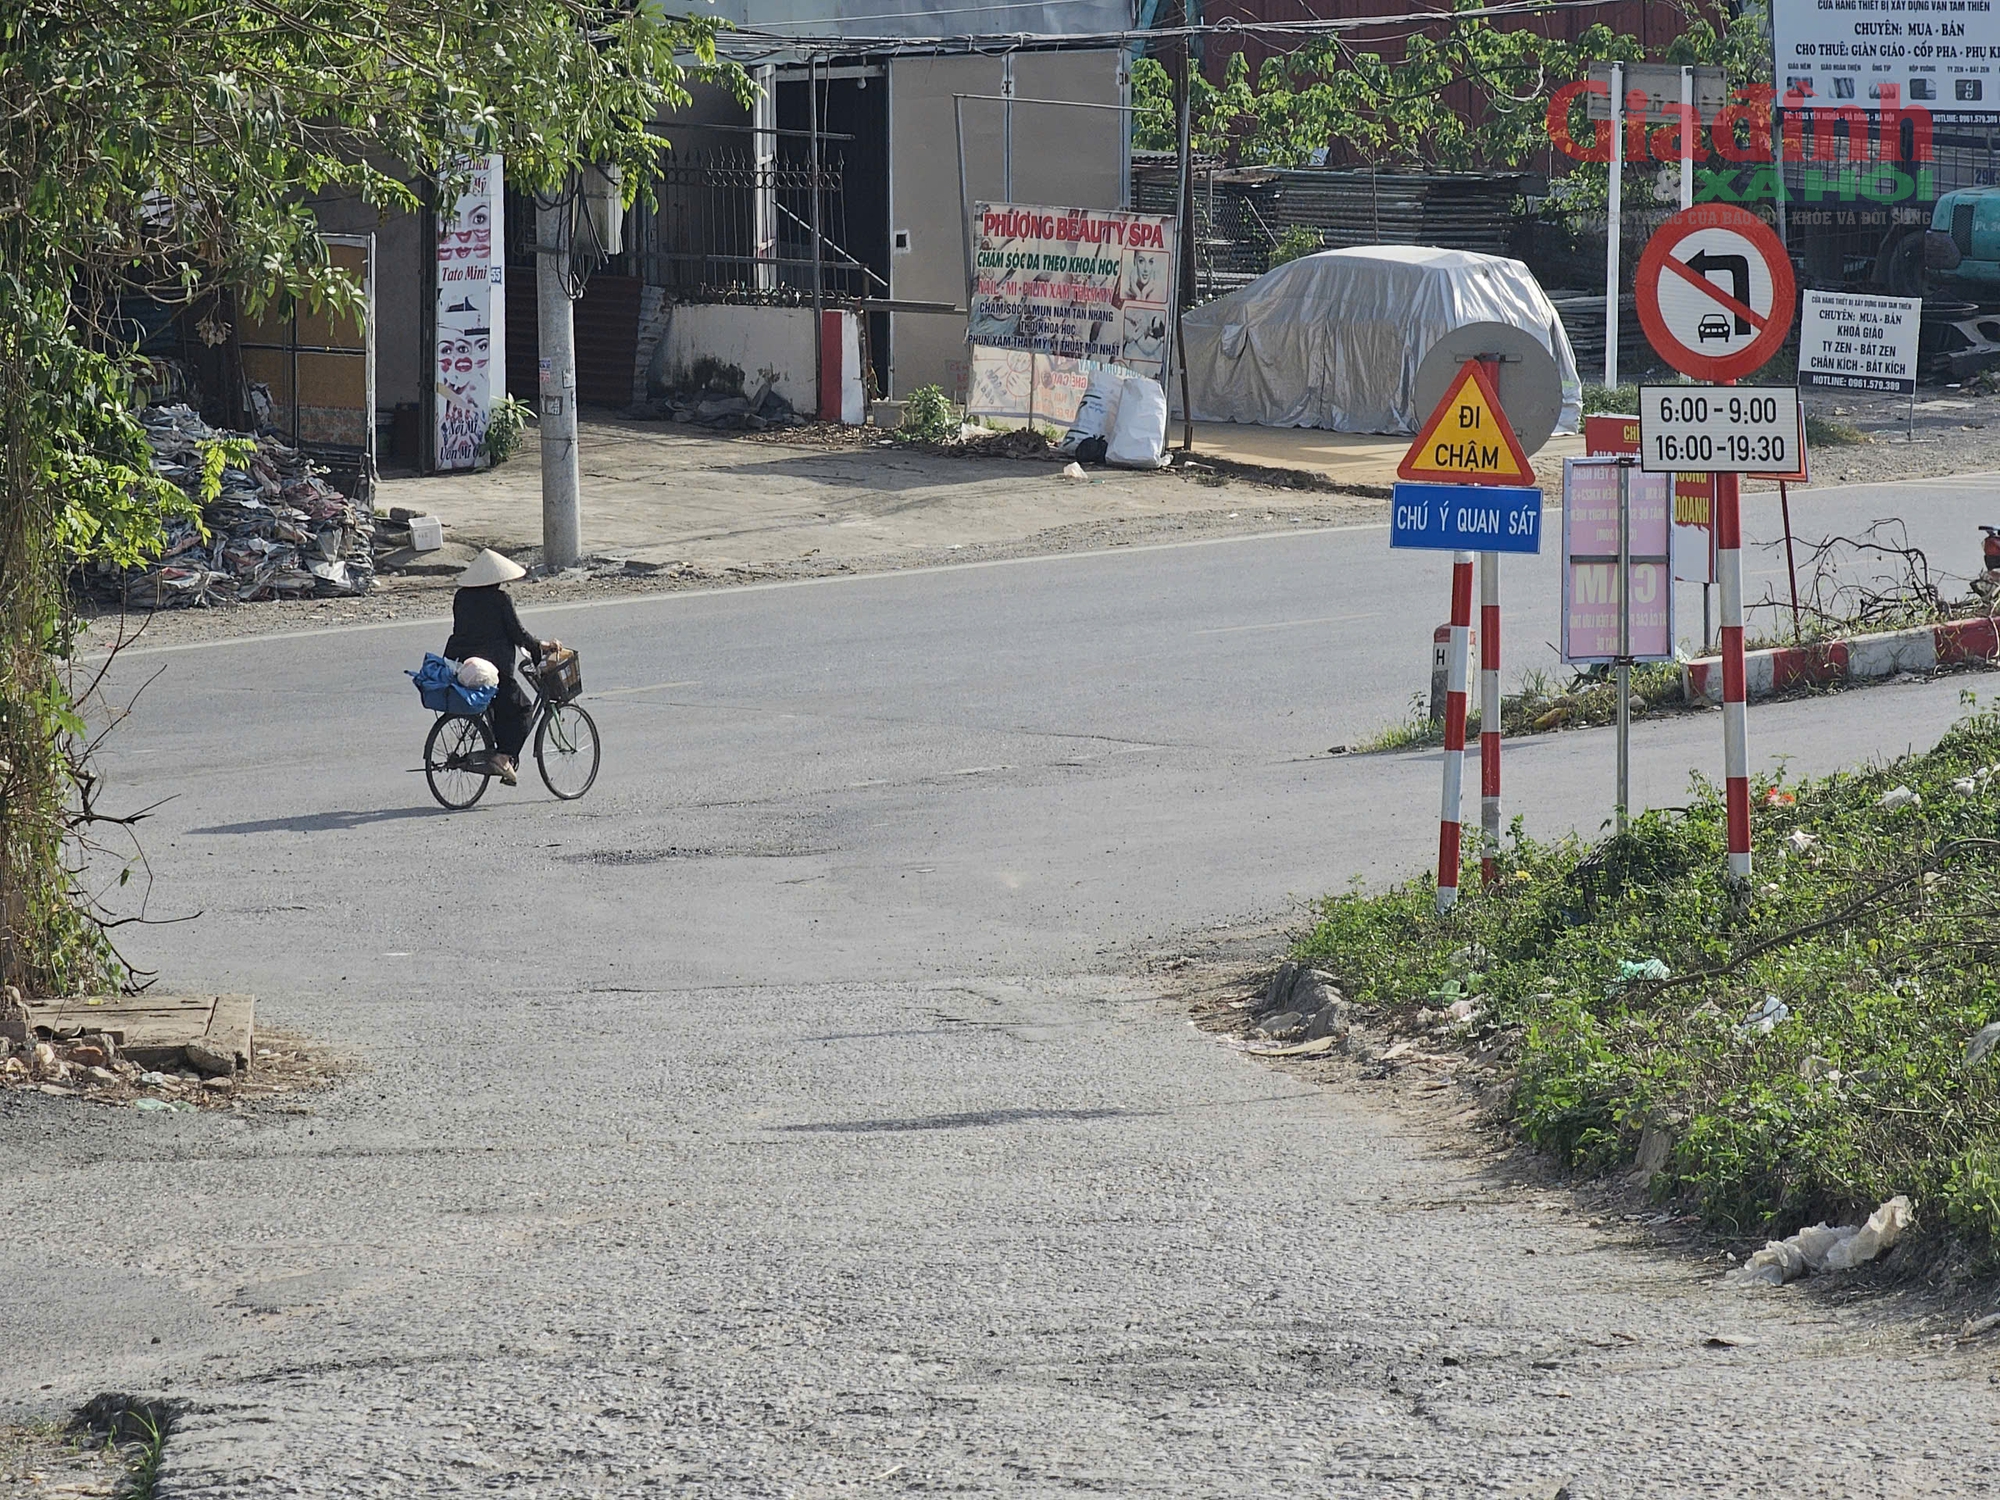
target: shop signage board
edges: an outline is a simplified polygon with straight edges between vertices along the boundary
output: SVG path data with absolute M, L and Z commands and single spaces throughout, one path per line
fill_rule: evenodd
M 1798 381 L 1803 387 L 1914 395 L 1922 300 L 1808 290 L 1802 296 Z
M 1543 493 L 1539 488 L 1460 484 L 1397 483 L 1393 490 L 1390 544 L 1392 548 L 1535 554 L 1540 551 Z
M 1745 377 L 1767 363 L 1783 345 L 1794 314 L 1794 280 L 1789 257 L 1774 232 L 1758 216 L 1731 204 L 1702 204 L 1673 215 L 1650 238 L 1636 271 L 1635 294 L 1640 321 L 1656 353 L 1675 369 L 1697 380 L 1723 382 Z
M 1796 389 L 1789 386 L 1723 386 L 1677 385 L 1640 387 L 1640 462 L 1647 473 L 1694 469 L 1710 473 L 1752 473 L 1789 476 L 1804 469 L 1803 419 Z
M 1770 11 L 1778 93 L 1785 109 L 1878 111 L 1910 104 L 1943 115 L 1989 115 L 2000 110 L 2000 10 L 1965 0 L 1772 0 Z
M 1401 479 L 1446 484 L 1481 484 L 1518 487 L 1532 484 L 1533 470 L 1519 440 L 1503 412 L 1492 375 L 1483 361 L 1468 359 L 1433 410 L 1396 472 Z
M 1174 318 L 1176 218 L 1118 211 L 979 202 L 973 212 L 973 283 L 969 305 L 968 340 L 974 346 L 1119 365 L 1159 381 L 1164 377 Z
M 474 158 L 462 193 L 449 217 L 441 216 L 436 250 L 434 384 L 434 465 L 440 472 L 486 467 L 483 443 L 494 402 L 504 392 L 506 365 L 502 160 L 497 154 Z
M 1629 593 L 1631 661 L 1672 661 L 1674 636 L 1673 592 L 1670 576 L 1670 483 L 1667 474 L 1649 474 L 1634 466 L 1625 465 L 1630 513 L 1630 586 L 1624 589 L 1619 576 L 1619 462 L 1615 457 L 1565 459 L 1563 490 L 1563 583 L 1561 657 L 1567 663 L 1614 662 L 1619 656 L 1620 612 Z

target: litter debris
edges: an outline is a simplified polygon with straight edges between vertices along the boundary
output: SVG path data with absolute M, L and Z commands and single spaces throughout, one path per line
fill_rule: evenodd
M 1770 1034 L 1777 1025 L 1789 1017 L 1790 1011 L 1788 1005 L 1775 995 L 1767 995 L 1760 1006 L 1734 1029 L 1738 1036 Z
M 2000 1327 L 2000 1313 L 1994 1313 L 1977 1318 L 1967 1319 L 1957 1336 L 1960 1342 L 1972 1340 Z
M 1996 1045 L 2000 1045 L 2000 1020 L 1984 1026 L 1968 1043 L 1966 1058 L 1967 1066 L 1977 1065 L 1993 1053 Z
M 1882 1204 L 1863 1225 L 1836 1228 L 1820 1223 L 1779 1241 L 1769 1241 L 1726 1279 L 1738 1285 L 1766 1284 L 1778 1287 L 1804 1274 L 1847 1270 L 1874 1260 L 1894 1246 L 1913 1221 L 1908 1197 L 1901 1194 Z
M 1618 972 L 1606 986 L 1606 997 L 1611 997 L 1635 982 L 1663 982 L 1671 976 L 1670 966 L 1656 957 L 1651 957 L 1641 961 L 1621 961 Z
M 369 592 L 375 574 L 372 515 L 327 483 L 304 455 L 268 434 L 255 436 L 212 429 L 187 405 L 155 405 L 142 413 L 156 473 L 198 500 L 205 446 L 223 438 L 255 442 L 247 467 L 225 468 L 218 497 L 201 510 L 208 536 L 191 520 L 169 522 L 162 555 L 147 567 L 121 570 L 108 563 L 94 564 L 84 575 L 90 588 L 106 601 L 144 609 L 226 606 L 258 599 L 357 596 Z
M 1087 480 L 1089 476 L 1079 463 L 1071 460 L 1059 473 L 1059 477 L 1070 480 Z
M 1817 846 L 1819 840 L 1817 836 L 1803 830 L 1794 830 L 1785 840 L 1793 852 L 1802 854 Z
M 1914 807 L 1921 808 L 1921 797 L 1906 785 L 1900 785 L 1882 794 L 1877 803 L 1878 810 L 1895 811 L 1905 808 Z

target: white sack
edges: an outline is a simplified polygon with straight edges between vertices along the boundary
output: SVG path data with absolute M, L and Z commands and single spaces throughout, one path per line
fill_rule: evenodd
M 1160 468 L 1168 462 L 1165 453 L 1167 418 L 1167 402 L 1164 390 L 1158 382 L 1144 376 L 1136 376 L 1125 382 L 1106 454 L 1106 462 L 1117 466 L 1137 468 Z
M 1080 400 L 1075 421 L 1070 425 L 1060 446 L 1065 451 L 1074 451 L 1081 442 L 1091 438 L 1106 437 L 1115 430 L 1116 415 L 1125 382 L 1136 377 L 1122 366 L 1111 365 L 1091 372 L 1085 394 Z

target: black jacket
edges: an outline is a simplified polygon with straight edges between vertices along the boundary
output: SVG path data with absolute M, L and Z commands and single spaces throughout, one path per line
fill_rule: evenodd
M 511 678 L 515 662 L 514 647 L 520 647 L 539 660 L 542 645 L 521 625 L 512 599 L 498 584 L 457 589 L 453 605 L 453 630 L 443 653 L 451 660 L 462 662 L 473 656 L 490 661 L 504 678 Z

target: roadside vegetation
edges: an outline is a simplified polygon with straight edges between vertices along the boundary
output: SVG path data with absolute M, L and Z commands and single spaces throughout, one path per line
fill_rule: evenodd
M 1928 753 L 1817 780 L 1768 779 L 1753 784 L 1756 879 L 1750 892 L 1733 890 L 1725 877 L 1725 813 L 1720 790 L 1697 779 L 1684 808 L 1645 813 L 1623 837 L 1541 843 L 1512 831 L 1494 888 L 1480 889 L 1475 836 L 1457 908 L 1440 918 L 1429 875 L 1374 895 L 1358 890 L 1322 900 L 1293 957 L 1332 972 L 1351 996 L 1405 1027 L 1450 1033 L 1511 1070 L 1507 1112 L 1526 1139 L 1574 1168 L 1603 1173 L 1632 1164 L 1649 1128 L 1659 1153 L 1652 1193 L 1696 1206 L 1713 1229 L 1729 1236 L 1782 1234 L 1819 1220 L 1851 1221 L 1897 1193 L 1910 1195 L 1922 1237 L 1983 1273 L 2000 1265 L 2000 969 L 2000 710 L 1965 695 L 1969 714 Z
M 1597 727 L 1614 722 L 1616 714 L 1616 687 L 1608 672 L 1577 672 L 1565 685 L 1545 670 L 1532 669 L 1525 673 L 1518 691 L 1502 696 L 1502 734 L 1512 737 L 1567 728 Z M 1371 753 L 1438 745 L 1443 743 L 1443 721 L 1429 719 L 1426 695 L 1412 695 L 1407 717 L 1378 731 L 1351 747 L 1356 753 Z M 1681 681 L 1678 663 L 1639 665 L 1631 672 L 1633 715 L 1641 716 L 1659 707 L 1680 707 Z M 1478 734 L 1483 724 L 1475 685 L 1467 721 L 1468 739 Z

